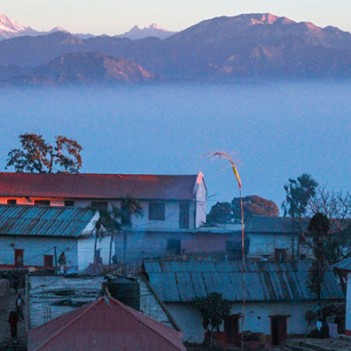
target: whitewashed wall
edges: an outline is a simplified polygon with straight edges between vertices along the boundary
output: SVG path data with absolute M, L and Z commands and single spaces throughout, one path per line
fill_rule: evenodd
M 179 228 L 179 204 L 185 201 L 159 201 L 161 202 L 165 202 L 165 220 L 159 221 L 149 220 L 148 205 L 149 201 L 139 201 L 143 209 L 143 215 L 139 217 L 134 216 L 132 219 L 133 227 L 137 230 L 143 229 L 144 230 L 185 230 Z M 199 186 L 200 191 L 199 200 L 193 202 L 189 202 L 190 207 L 189 222 L 189 228 L 192 229 L 199 226 L 201 223 L 206 221 L 206 203 L 205 205 L 206 198 L 204 193 L 205 191 L 204 187 Z M 50 200 L 50 206 L 64 206 L 65 199 L 49 198 L 29 198 L 31 199 L 11 197 L 7 198 L 0 198 L 0 204 L 6 204 L 8 199 L 16 199 L 18 205 L 34 205 L 34 200 Z M 96 199 L 90 200 L 80 200 L 68 199 L 74 201 L 76 207 L 84 207 L 82 208 L 90 207 L 92 202 L 97 202 L 101 201 Z M 120 208 L 120 201 L 108 201 L 108 208 L 111 210 L 113 206 Z M 197 218 L 195 220 L 195 213 L 197 214 Z M 101 202 L 107 202 L 102 199 Z
M 207 194 L 207 190 L 204 181 L 202 180 L 201 182 L 196 185 L 198 185 L 196 190 L 197 190 L 195 195 L 196 197 L 196 213 L 195 224 L 196 228 L 200 227 L 203 223 L 206 223 L 206 212 Z
M 23 260 L 24 258 L 23 264 L 26 266 L 44 266 L 44 255 L 54 255 L 54 248 L 56 245 L 57 259 L 62 251 L 65 253 L 67 265 L 78 266 L 77 249 L 77 239 L 71 238 L 63 238 L 55 237 L 51 238 L 45 237 L 36 237 L 0 236 L 0 264 L 13 265 L 14 261 L 15 249 L 24 249 Z
M 346 333 L 347 335 L 351 336 L 351 272 L 348 272 L 347 277 L 347 287 L 346 306 L 346 327 L 345 325 Z
M 115 238 L 116 248 L 116 256 L 118 261 L 123 263 L 124 249 L 124 244 L 126 248 L 126 262 L 137 262 L 145 259 L 158 258 L 173 255 L 175 253 L 167 251 L 167 246 L 168 240 L 172 239 L 181 240 L 181 255 L 192 255 L 201 254 L 207 256 L 212 256 L 221 255 L 224 260 L 226 252 L 226 241 L 233 241 L 232 234 L 195 233 L 185 232 L 174 232 L 170 231 L 160 232 L 146 232 L 128 231 L 126 234 L 126 243 L 124 243 L 124 237 L 123 232 L 117 233 Z
M 305 318 L 305 313 L 309 310 L 316 311 L 316 304 L 309 302 L 290 302 L 285 303 L 247 303 L 246 306 L 244 330 L 249 330 L 256 333 L 263 333 L 267 335 L 271 335 L 270 316 L 279 315 L 290 315 L 290 318 L 287 319 L 288 335 L 305 335 L 309 327 Z M 202 343 L 204 339 L 204 330 L 202 326 L 202 320 L 200 312 L 193 306 L 189 303 L 166 303 L 167 308 L 182 330 L 184 334 L 183 339 L 185 341 L 197 343 Z M 236 314 L 242 313 L 242 308 L 241 304 L 237 304 L 232 307 L 231 313 Z M 241 332 L 241 320 L 239 320 L 239 327 Z M 223 323 L 220 329 L 223 330 Z
M 69 272 L 83 271 L 91 263 L 93 263 L 94 255 L 94 248 L 95 236 L 93 235 L 83 238 L 64 238 L 54 237 L 50 238 L 44 237 L 36 237 L 0 236 L 0 265 L 15 265 L 15 249 L 24 249 L 24 257 L 23 266 L 33 266 L 44 267 L 44 255 L 54 255 L 54 248 L 56 245 L 57 259 L 63 251 L 66 257 L 66 270 Z M 101 249 L 101 256 L 104 264 L 108 264 L 109 254 L 110 237 L 106 236 L 101 241 L 97 240 L 97 249 Z M 114 244 L 113 246 L 112 254 L 114 254 Z M 52 263 L 56 264 L 54 258 Z
M 247 234 L 250 239 L 250 243 L 248 257 L 261 257 L 264 255 L 274 255 L 275 249 L 287 249 L 287 254 L 289 257 L 292 253 L 292 242 L 291 235 L 281 234 L 255 234 L 249 233 Z M 295 254 L 297 247 L 297 237 L 296 235 L 295 244 Z
M 94 252 L 95 238 L 95 234 L 88 237 L 81 238 L 78 242 L 78 261 L 77 270 L 80 271 L 85 269 L 94 262 Z M 103 265 L 107 265 L 109 260 L 110 235 L 106 235 L 100 240 L 99 238 L 97 241 L 97 250 L 100 250 Z M 115 253 L 114 242 L 113 244 L 112 251 L 112 255 L 116 254 Z

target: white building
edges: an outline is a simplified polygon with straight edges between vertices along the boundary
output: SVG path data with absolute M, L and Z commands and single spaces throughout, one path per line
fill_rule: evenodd
M 333 265 L 333 268 L 337 270 L 340 273 L 345 276 L 346 274 L 346 305 L 345 312 L 346 316 L 345 329 L 345 334 L 349 336 L 351 336 L 351 258 L 347 258 Z
M 232 346 L 238 343 L 242 325 L 242 316 L 244 312 L 245 317 L 243 330 L 259 334 L 261 339 L 268 344 L 278 345 L 289 336 L 304 336 L 309 327 L 305 315 L 307 311 L 316 311 L 317 307 L 316 299 L 308 287 L 307 282 L 310 263 L 306 262 L 247 262 L 244 269 L 241 261 L 223 262 L 188 261 L 149 261 L 144 262 L 145 272 L 153 288 L 160 299 L 166 306 L 177 323 L 184 332 L 184 341 L 199 343 L 204 341 L 204 331 L 200 312 L 193 304 L 194 298 L 202 298 L 213 292 L 221 293 L 224 298 L 232 302 L 231 314 L 224 322 L 222 326 L 222 340 Z M 322 294 L 323 302 L 342 300 L 344 296 L 332 272 L 326 272 Z M 245 298 L 245 308 L 243 311 L 243 302 Z
M 245 226 L 245 233 L 250 242 L 247 258 L 253 258 L 257 259 L 283 261 L 293 259 L 297 260 L 305 258 L 310 254 L 310 250 L 306 254 L 306 249 L 301 240 L 302 236 L 307 230 L 309 219 L 304 219 L 300 221 L 296 218 L 294 223 L 291 217 L 277 217 L 253 216 L 247 219 Z
M 206 203 L 207 191 L 202 172 L 195 175 L 149 175 L 99 174 L 74 174 L 64 173 L 48 174 L 16 173 L 2 172 L 0 176 L 0 204 L 5 204 L 80 207 L 86 207 L 111 209 L 113 205 L 120 208 L 122 199 L 130 197 L 139 201 L 142 207 L 143 216 L 131 218 L 133 230 L 149 230 L 166 231 L 170 230 L 185 231 L 197 228 L 206 222 Z
M 90 209 L 82 208 L 50 207 L 44 206 L 0 205 L 0 266 L 7 267 L 33 267 L 51 269 L 59 266 L 59 257 L 63 252 L 66 259 L 65 270 L 82 271 L 94 262 L 95 231 L 94 226 L 99 217 L 98 212 Z M 103 241 L 97 240 L 96 248 L 103 262 L 108 263 L 109 253 L 109 241 L 106 237 Z

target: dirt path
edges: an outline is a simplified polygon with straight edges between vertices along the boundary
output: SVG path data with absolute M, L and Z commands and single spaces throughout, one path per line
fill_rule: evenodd
M 20 320 L 17 325 L 18 331 L 18 336 L 17 341 L 12 340 L 10 332 L 10 327 L 8 321 L 8 317 L 11 310 L 16 310 L 15 306 L 16 296 L 14 289 L 10 289 L 9 293 L 4 296 L 0 296 L 0 351 L 10 351 L 14 350 L 19 351 L 26 350 L 25 320 Z M 23 289 L 19 289 L 19 293 L 24 297 L 24 293 Z M 25 315 L 25 308 L 23 308 L 23 312 Z

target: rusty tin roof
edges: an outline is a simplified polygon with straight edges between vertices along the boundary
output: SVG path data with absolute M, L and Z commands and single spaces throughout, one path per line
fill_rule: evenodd
M 187 261 L 149 261 L 144 263 L 145 270 L 152 286 L 163 302 L 190 302 L 195 298 L 205 297 L 212 292 L 222 293 L 223 297 L 234 302 L 242 301 L 243 297 L 242 288 L 242 276 L 243 266 L 241 261 L 221 262 Z M 245 278 L 247 289 L 246 301 L 295 301 L 316 300 L 307 285 L 309 270 L 311 266 L 311 262 L 286 262 L 282 263 L 272 262 L 246 262 L 245 267 Z M 344 295 L 332 272 L 328 271 L 325 276 L 325 280 L 322 290 L 322 299 L 343 299 Z

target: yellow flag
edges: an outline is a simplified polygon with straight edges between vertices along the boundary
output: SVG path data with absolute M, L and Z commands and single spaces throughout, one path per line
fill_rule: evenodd
M 243 188 L 242 187 L 242 185 L 241 181 L 240 176 L 234 164 L 232 164 L 232 169 L 235 176 L 237 180 L 239 189 Z

